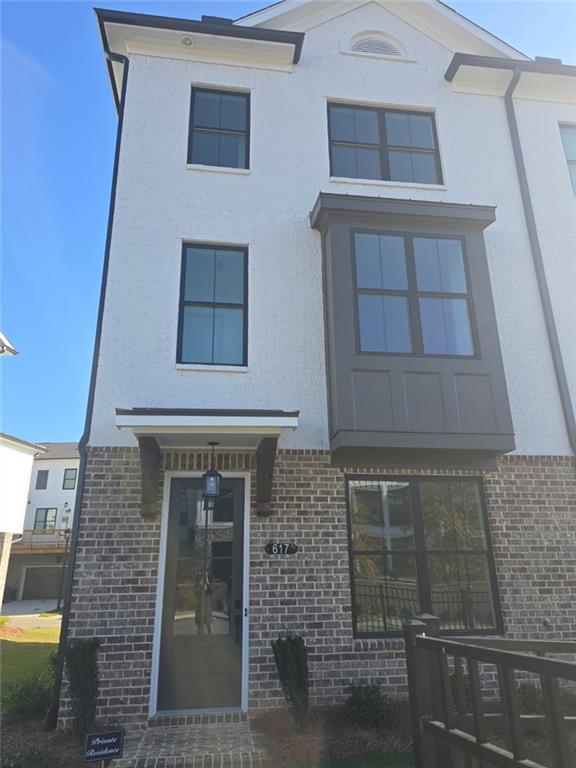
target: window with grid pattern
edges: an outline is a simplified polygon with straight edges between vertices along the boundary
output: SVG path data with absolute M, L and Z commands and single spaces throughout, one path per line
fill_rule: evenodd
M 442 184 L 442 178 L 434 118 L 433 114 L 356 106 L 332 103 L 328 108 L 331 176 L 435 184 Z
M 191 98 L 190 121 L 188 156 L 188 163 L 201 165 L 248 169 L 249 165 L 249 93 L 229 92 L 193 87 Z
M 348 504 L 353 603 L 354 631 L 357 636 L 401 632 L 403 622 L 425 611 L 440 616 L 442 628 L 447 631 L 489 632 L 498 630 L 501 626 L 486 516 L 479 479 L 398 477 L 372 478 L 348 480 Z
M 440 355 L 445 356 L 473 356 L 475 352 L 471 320 L 470 299 L 466 273 L 462 241 L 457 238 L 435 238 L 396 234 L 356 231 L 354 235 L 354 260 L 358 326 L 358 350 L 363 353 Z
M 185 245 L 183 254 L 178 351 L 178 362 L 195 364 L 246 365 L 247 361 L 247 249 L 227 246 Z

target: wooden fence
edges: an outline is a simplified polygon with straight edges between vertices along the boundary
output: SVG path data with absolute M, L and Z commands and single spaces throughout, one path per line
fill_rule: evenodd
M 576 662 L 547 658 L 544 654 L 576 654 L 576 642 L 549 641 L 520 641 L 501 639 L 439 637 L 439 618 L 425 614 L 405 623 L 404 631 L 415 761 L 416 768 L 540 768 L 576 768 L 575 736 L 576 716 L 565 714 L 566 703 L 571 697 L 569 692 L 563 692 L 560 681 L 569 681 L 568 685 L 576 683 Z M 518 679 L 523 675 L 540 682 L 542 712 L 533 714 L 521 713 Z M 489 705 L 481 687 L 481 665 L 494 669 L 499 691 Z M 527 753 L 534 745 L 526 738 L 532 732 L 546 743 L 545 757 Z

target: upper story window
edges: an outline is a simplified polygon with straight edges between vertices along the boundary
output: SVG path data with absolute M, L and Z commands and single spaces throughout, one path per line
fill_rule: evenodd
M 402 631 L 402 622 L 424 611 L 440 616 L 442 628 L 447 631 L 495 632 L 501 627 L 494 571 L 489 542 L 489 533 L 479 480 L 458 478 L 372 477 L 348 480 L 348 507 L 353 596 L 354 631 L 356 635 L 378 635 Z
M 189 141 L 188 152 L 188 163 L 203 165 L 245 169 L 249 167 L 249 93 L 229 92 L 193 87 L 191 99 Z
M 44 490 L 47 488 L 48 476 L 49 470 L 38 470 L 36 477 L 35 490 Z
M 64 470 L 63 484 L 62 488 L 65 490 L 74 490 L 76 486 L 77 468 L 69 468 Z
M 178 362 L 196 364 L 247 365 L 247 249 L 225 246 L 185 245 L 183 251 L 178 348 Z
M 560 128 L 562 140 L 566 157 L 573 190 L 576 194 L 576 126 L 568 125 L 561 125 Z
M 470 301 L 462 241 L 458 238 L 438 238 L 355 231 L 354 236 L 354 265 L 358 326 L 358 350 L 363 353 L 393 354 L 397 353 L 451 356 L 473 356 L 475 352 L 471 322 Z
M 57 510 L 56 508 L 37 508 L 35 513 L 34 530 L 46 530 L 55 529 L 56 524 Z
M 331 176 L 432 184 L 442 184 L 442 178 L 434 118 L 433 114 L 337 104 L 329 104 L 329 131 Z

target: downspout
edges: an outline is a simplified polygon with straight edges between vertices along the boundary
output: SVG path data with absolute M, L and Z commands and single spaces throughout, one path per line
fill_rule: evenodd
M 544 264 L 527 177 L 513 101 L 513 95 L 522 73 L 522 67 L 517 65 L 512 68 L 513 75 L 505 93 L 504 98 L 514 157 L 535 271 L 556 378 L 568 436 L 572 450 L 576 455 L 576 421 L 560 346 Z
M 70 546 L 69 560 L 64 587 L 64 597 L 62 621 L 58 648 L 54 668 L 54 682 L 51 703 L 44 722 L 44 729 L 49 730 L 55 729 L 58 721 L 59 706 L 64 668 L 64 652 L 67 640 L 72 593 L 73 579 L 77 552 L 87 459 L 87 446 L 89 438 L 93 409 L 104 309 L 109 260 L 116 196 L 117 180 L 129 63 L 127 56 L 115 54 L 110 51 L 101 25 L 102 39 L 109 70 L 112 71 L 112 62 L 121 63 L 123 67 L 121 94 L 119 101 L 114 87 L 114 96 L 118 112 L 118 120 L 106 240 L 92 364 L 84 429 L 78 445 L 80 459 Z

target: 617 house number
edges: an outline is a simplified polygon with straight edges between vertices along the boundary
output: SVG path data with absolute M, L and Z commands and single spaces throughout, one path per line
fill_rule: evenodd
M 294 554 L 299 550 L 295 544 L 288 543 L 274 542 L 270 542 L 265 546 L 265 550 L 267 554 L 272 555 L 290 555 Z

